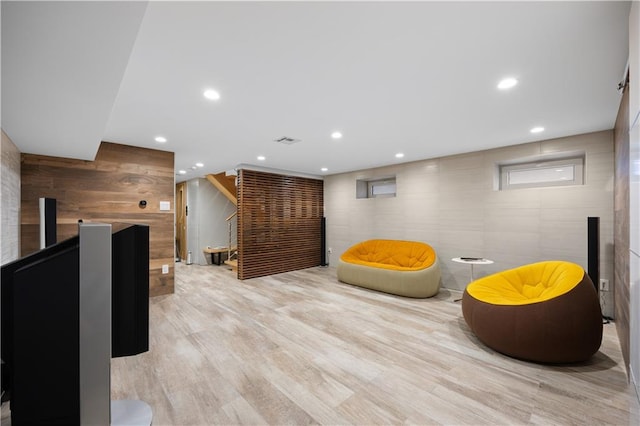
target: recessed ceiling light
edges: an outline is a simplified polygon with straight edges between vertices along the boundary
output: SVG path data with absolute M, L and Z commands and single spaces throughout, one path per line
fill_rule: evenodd
M 183 175 L 187 173 L 185 170 L 179 170 L 178 174 L 179 173 L 181 175 Z
M 163 143 L 167 142 L 167 139 L 165 137 L 161 136 L 157 136 L 156 138 L 155 136 L 155 141 L 159 143 Z
M 328 171 L 328 168 L 327 167 L 323 167 L 322 166 L 321 171 L 324 172 Z
M 331 136 L 334 139 L 339 139 L 343 136 L 341 132 L 337 131 L 336 131 L 332 133 Z
M 211 100 L 218 100 L 220 99 L 220 95 L 217 91 L 212 89 L 208 89 L 203 93 L 204 97 Z
M 194 164 L 197 165 L 195 166 L 200 168 L 204 167 L 204 164 L 199 162 L 199 163 Z
M 263 161 L 267 158 L 266 157 L 261 155 L 257 157 L 257 160 L 262 161 Z
M 518 81 L 517 79 L 513 78 L 505 78 L 498 83 L 497 88 L 501 90 L 504 90 L 509 89 L 517 85 Z
M 195 170 L 198 168 L 196 166 L 192 166 L 191 169 L 191 170 Z
M 402 153 L 396 153 L 395 156 L 397 158 L 403 158 L 404 156 L 404 154 Z
M 537 126 L 539 127 L 534 127 L 529 131 L 532 133 L 539 133 L 544 131 L 545 130 L 544 127 Z

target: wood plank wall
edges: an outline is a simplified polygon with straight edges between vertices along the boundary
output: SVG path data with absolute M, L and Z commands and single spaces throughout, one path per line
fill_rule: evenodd
M 629 167 L 630 153 L 629 124 L 629 85 L 622 96 L 614 130 L 615 169 L 614 220 L 614 296 L 615 322 L 619 338 L 621 349 L 627 369 L 629 368 L 630 356 L 630 239 L 630 189 L 629 185 L 630 173 Z
M 282 175 L 243 169 L 238 173 L 238 278 L 242 280 L 257 277 L 317 266 L 321 264 L 321 220 L 324 208 L 323 191 L 323 181 L 314 179 Z
M 94 161 L 87 161 L 29 154 L 21 154 L 21 252 L 23 256 L 39 249 L 39 197 L 55 198 L 57 202 L 57 238 L 61 241 L 77 234 L 77 223 L 79 219 L 88 222 L 148 224 L 150 228 L 150 296 L 174 293 L 174 154 L 170 152 L 147 149 L 102 142 Z M 171 211 L 159 211 L 160 200 L 171 202 Z M 169 274 L 161 274 L 162 264 L 169 264 Z M 138 206 L 141 200 L 147 200 L 147 206 L 143 209 Z

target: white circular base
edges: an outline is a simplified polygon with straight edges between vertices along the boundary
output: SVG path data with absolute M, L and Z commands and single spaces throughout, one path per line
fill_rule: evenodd
M 152 409 L 147 403 L 137 400 L 111 400 L 111 426 L 150 426 L 152 422 Z

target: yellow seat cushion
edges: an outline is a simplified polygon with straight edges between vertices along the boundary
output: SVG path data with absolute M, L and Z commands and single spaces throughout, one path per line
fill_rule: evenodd
M 584 276 L 583 268 L 573 263 L 562 261 L 547 261 L 527 265 L 498 273 L 479 279 L 469 284 L 466 290 L 473 297 L 484 302 L 496 305 L 525 305 L 549 300 L 568 292 L 581 282 Z
M 357 244 L 349 248 L 340 258 L 344 262 L 385 269 L 405 271 L 413 271 L 427 268 L 434 264 L 436 258 L 436 254 L 433 248 L 427 244 L 421 242 L 394 240 L 375 239 L 365 241 Z

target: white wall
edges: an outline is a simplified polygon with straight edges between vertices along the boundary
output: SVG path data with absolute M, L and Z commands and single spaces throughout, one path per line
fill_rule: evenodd
M 187 202 L 189 214 L 187 218 L 187 242 L 188 250 L 192 251 L 192 262 L 203 265 L 211 262 L 211 255 L 204 256 L 203 247 L 228 246 L 228 228 L 226 218 L 236 211 L 236 206 L 232 203 L 206 179 L 200 178 L 187 181 Z M 236 218 L 232 222 L 232 242 L 236 244 Z
M 493 265 L 476 267 L 476 277 L 532 262 L 551 259 L 563 259 L 587 266 L 587 216 L 600 216 L 601 236 L 601 277 L 613 281 L 613 178 L 614 174 L 613 131 L 595 133 L 539 142 L 330 176 L 325 178 L 325 213 L 327 220 L 327 246 L 334 250 L 329 259 L 334 266 L 343 251 L 356 242 L 372 238 L 386 238 L 424 241 L 433 246 L 441 262 L 443 288 L 462 290 L 469 281 L 469 266 L 452 262 L 451 258 L 461 256 L 484 257 L 496 261 Z M 496 163 L 545 154 L 583 150 L 586 154 L 585 169 L 585 185 L 500 191 L 495 189 Z M 355 199 L 356 180 L 396 175 L 397 194 L 395 198 L 369 199 Z M 613 299 L 609 293 L 605 307 L 605 315 L 613 316 Z
M 0 175 L 1 186 L 0 195 L 0 219 L 1 225 L 0 229 L 1 263 L 2 264 L 18 259 L 20 251 L 20 210 L 21 198 L 20 175 L 20 152 L 10 139 L 2 131 L 1 140 L 1 152 L 0 156 L 1 160 Z
M 629 23 L 630 31 L 630 54 L 629 59 L 630 81 L 630 106 L 629 110 L 630 136 L 630 281 L 630 367 L 633 382 L 636 388 L 637 394 L 640 400 L 640 3 L 636 1 L 632 4 Z

